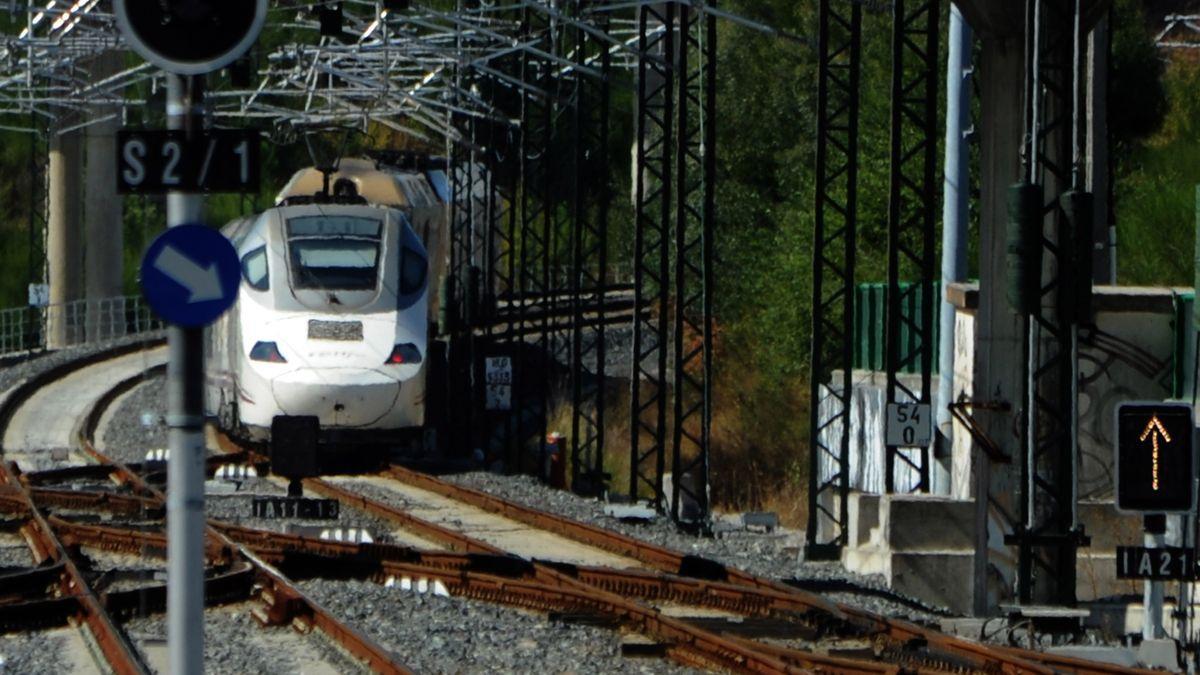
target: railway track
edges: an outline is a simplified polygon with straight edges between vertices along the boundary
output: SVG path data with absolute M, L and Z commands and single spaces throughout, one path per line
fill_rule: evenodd
M 408 532 L 419 547 L 392 543 L 348 543 L 209 519 L 208 544 L 211 602 L 253 602 L 259 624 L 319 632 L 375 672 L 408 672 L 397 656 L 308 597 L 294 581 L 314 578 L 367 580 L 386 586 L 433 588 L 450 595 L 547 613 L 557 620 L 625 630 L 650 638 L 652 651 L 692 667 L 740 672 L 1126 672 L 1115 667 L 1041 653 L 980 644 L 834 602 L 775 581 L 533 508 L 393 465 L 375 477 L 352 479 L 307 479 L 303 488 Z M 31 535 L 50 534 L 34 551 L 47 563 L 22 574 L 56 584 L 61 591 L 43 599 L 6 594 L 6 578 L 0 575 L 0 628 L 15 629 L 23 607 L 39 606 L 50 626 L 70 619 L 86 625 L 108 666 L 116 672 L 145 672 L 146 664 L 129 652 L 119 619 L 165 607 L 165 590 L 88 594 L 88 580 L 76 563 L 81 549 L 137 556 L 162 556 L 166 547 L 162 524 L 165 501 L 154 467 L 122 464 L 96 449 L 95 436 L 102 416 L 118 397 L 142 380 L 140 373 L 111 385 L 78 423 L 78 449 L 89 463 L 21 474 L 5 463 L 0 512 Z M 537 534 L 524 550 L 483 527 L 471 532 L 471 519 L 439 519 L 413 506 L 414 495 L 456 504 Z M 222 436 L 219 454 L 208 463 L 213 472 L 221 464 L 265 465 L 265 457 Z M 33 381 L 0 404 L 0 421 L 8 420 L 35 391 L 77 369 L 61 368 Z M 53 486 L 81 479 L 109 485 L 82 491 Z M 58 516 L 58 512 L 106 513 L 104 520 Z M 562 541 L 579 548 L 573 561 Z

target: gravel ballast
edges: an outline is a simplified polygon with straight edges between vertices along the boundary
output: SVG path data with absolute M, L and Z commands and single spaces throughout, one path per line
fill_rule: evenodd
M 367 672 L 358 664 L 326 644 L 322 635 L 302 636 L 287 626 L 264 628 L 250 615 L 251 603 L 241 604 L 209 609 L 205 613 L 204 638 L 204 672 L 208 674 L 243 675 L 249 673 L 288 675 L 312 669 L 314 659 L 322 659 L 338 673 Z M 166 623 L 164 615 L 131 619 L 124 626 L 126 633 L 149 664 L 160 662 L 166 643 Z M 148 647 L 154 647 L 160 654 L 148 654 Z
M 360 582 L 305 581 L 300 584 L 303 591 L 341 620 L 358 627 L 395 655 L 399 661 L 418 673 L 629 673 L 682 673 L 695 672 L 664 660 L 627 658 L 620 655 L 620 635 L 614 630 L 552 622 L 542 616 L 497 605 L 437 595 L 417 593 Z
M 66 348 L 59 350 L 30 355 L 26 358 L 14 360 L 6 366 L 0 367 L 0 394 L 30 378 L 62 364 L 121 345 L 149 340 L 165 335 L 161 330 L 127 337 L 101 344 Z
M 115 460 L 125 463 L 137 463 L 145 460 L 147 451 L 153 449 L 164 449 L 168 447 L 168 429 L 165 419 L 166 390 L 164 377 L 151 377 L 119 400 L 119 404 L 105 427 L 101 432 L 106 454 Z
M 73 665 L 78 662 L 91 663 L 90 657 L 85 653 L 81 654 L 75 653 L 75 648 L 81 648 L 83 644 L 79 635 L 72 632 L 76 629 L 66 628 L 49 631 L 14 633 L 0 636 L 0 673 L 10 673 L 24 675 L 60 675 L 65 672 L 71 672 Z
M 768 578 L 822 581 L 844 581 L 854 586 L 887 592 L 885 582 L 878 577 L 860 575 L 849 572 L 836 562 L 814 562 L 801 559 L 803 536 L 799 532 L 766 534 L 737 529 L 725 519 L 716 536 L 710 538 L 693 536 L 679 532 L 669 518 L 660 517 L 650 523 L 629 523 L 605 514 L 605 504 L 598 500 L 582 498 L 567 491 L 553 489 L 531 476 L 522 475 L 506 476 L 481 471 L 442 476 L 444 480 L 501 497 L 517 503 L 556 514 L 686 554 L 700 556 Z M 830 600 L 849 603 L 867 610 L 895 617 L 903 617 L 921 621 L 935 621 L 935 615 L 886 598 L 852 592 L 824 593 Z
M 568 491 L 553 489 L 533 477 L 521 475 L 508 476 L 479 471 L 445 476 L 445 480 L 476 489 L 523 504 L 614 531 L 686 554 L 701 556 L 759 575 L 777 579 L 828 580 L 844 581 L 859 587 L 887 591 L 883 579 L 849 573 L 836 562 L 802 561 L 803 534 L 793 531 L 770 534 L 756 533 L 725 527 L 713 538 L 700 538 L 678 532 L 669 519 L 661 518 L 651 523 L 627 523 L 605 514 L 603 502 L 579 497 Z M 164 404 L 163 378 L 158 377 L 135 389 L 122 403 L 104 437 L 113 455 L 122 447 L 132 461 L 141 461 L 146 449 L 164 446 L 166 428 L 161 424 Z M 851 603 L 872 611 L 919 620 L 934 620 L 934 615 L 885 598 L 851 592 L 825 594 L 832 600 Z M 260 521 L 248 517 L 249 502 L 230 497 L 227 505 L 220 504 L 225 498 L 210 498 L 210 514 L 249 526 L 281 529 L 277 521 Z M 353 481 L 353 490 L 400 507 L 409 506 L 400 494 L 360 481 Z M 367 526 L 377 537 L 391 528 L 364 513 L 340 519 L 343 526 Z M 275 492 L 263 481 L 251 481 L 243 488 Z M 147 433 L 141 425 L 143 418 L 156 420 Z

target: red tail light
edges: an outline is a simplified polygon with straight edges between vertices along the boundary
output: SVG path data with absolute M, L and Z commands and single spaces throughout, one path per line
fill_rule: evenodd
M 276 363 L 287 363 L 287 360 L 280 353 L 275 342 L 264 342 L 260 341 L 255 344 L 251 350 L 249 356 L 251 360 Z
M 392 353 L 384 364 L 411 364 L 420 363 L 422 359 L 422 355 L 416 346 L 411 343 L 403 343 L 395 346 Z

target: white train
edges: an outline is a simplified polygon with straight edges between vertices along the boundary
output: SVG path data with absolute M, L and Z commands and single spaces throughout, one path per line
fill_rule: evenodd
M 445 180 L 442 171 L 406 171 L 381 167 L 369 160 L 343 159 L 337 171 L 328 177 L 311 168 L 296 173 L 278 196 L 276 205 L 260 214 L 232 222 L 223 231 L 238 251 L 243 277 L 237 304 L 207 332 L 206 408 L 223 429 L 253 440 L 268 440 L 274 418 L 316 417 L 325 440 L 352 440 L 358 431 L 369 432 L 375 440 L 381 432 L 417 430 L 424 424 L 427 360 L 439 278 L 444 267 L 446 207 Z

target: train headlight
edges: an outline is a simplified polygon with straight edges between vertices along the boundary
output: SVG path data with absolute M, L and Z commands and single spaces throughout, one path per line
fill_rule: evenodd
M 385 365 L 392 364 L 413 364 L 421 362 L 422 356 L 418 348 L 413 343 L 402 343 L 395 346 L 389 358 L 385 361 Z
M 280 353 L 275 342 L 265 342 L 261 341 L 255 343 L 250 352 L 249 357 L 251 360 L 277 363 L 287 363 L 287 360 Z

